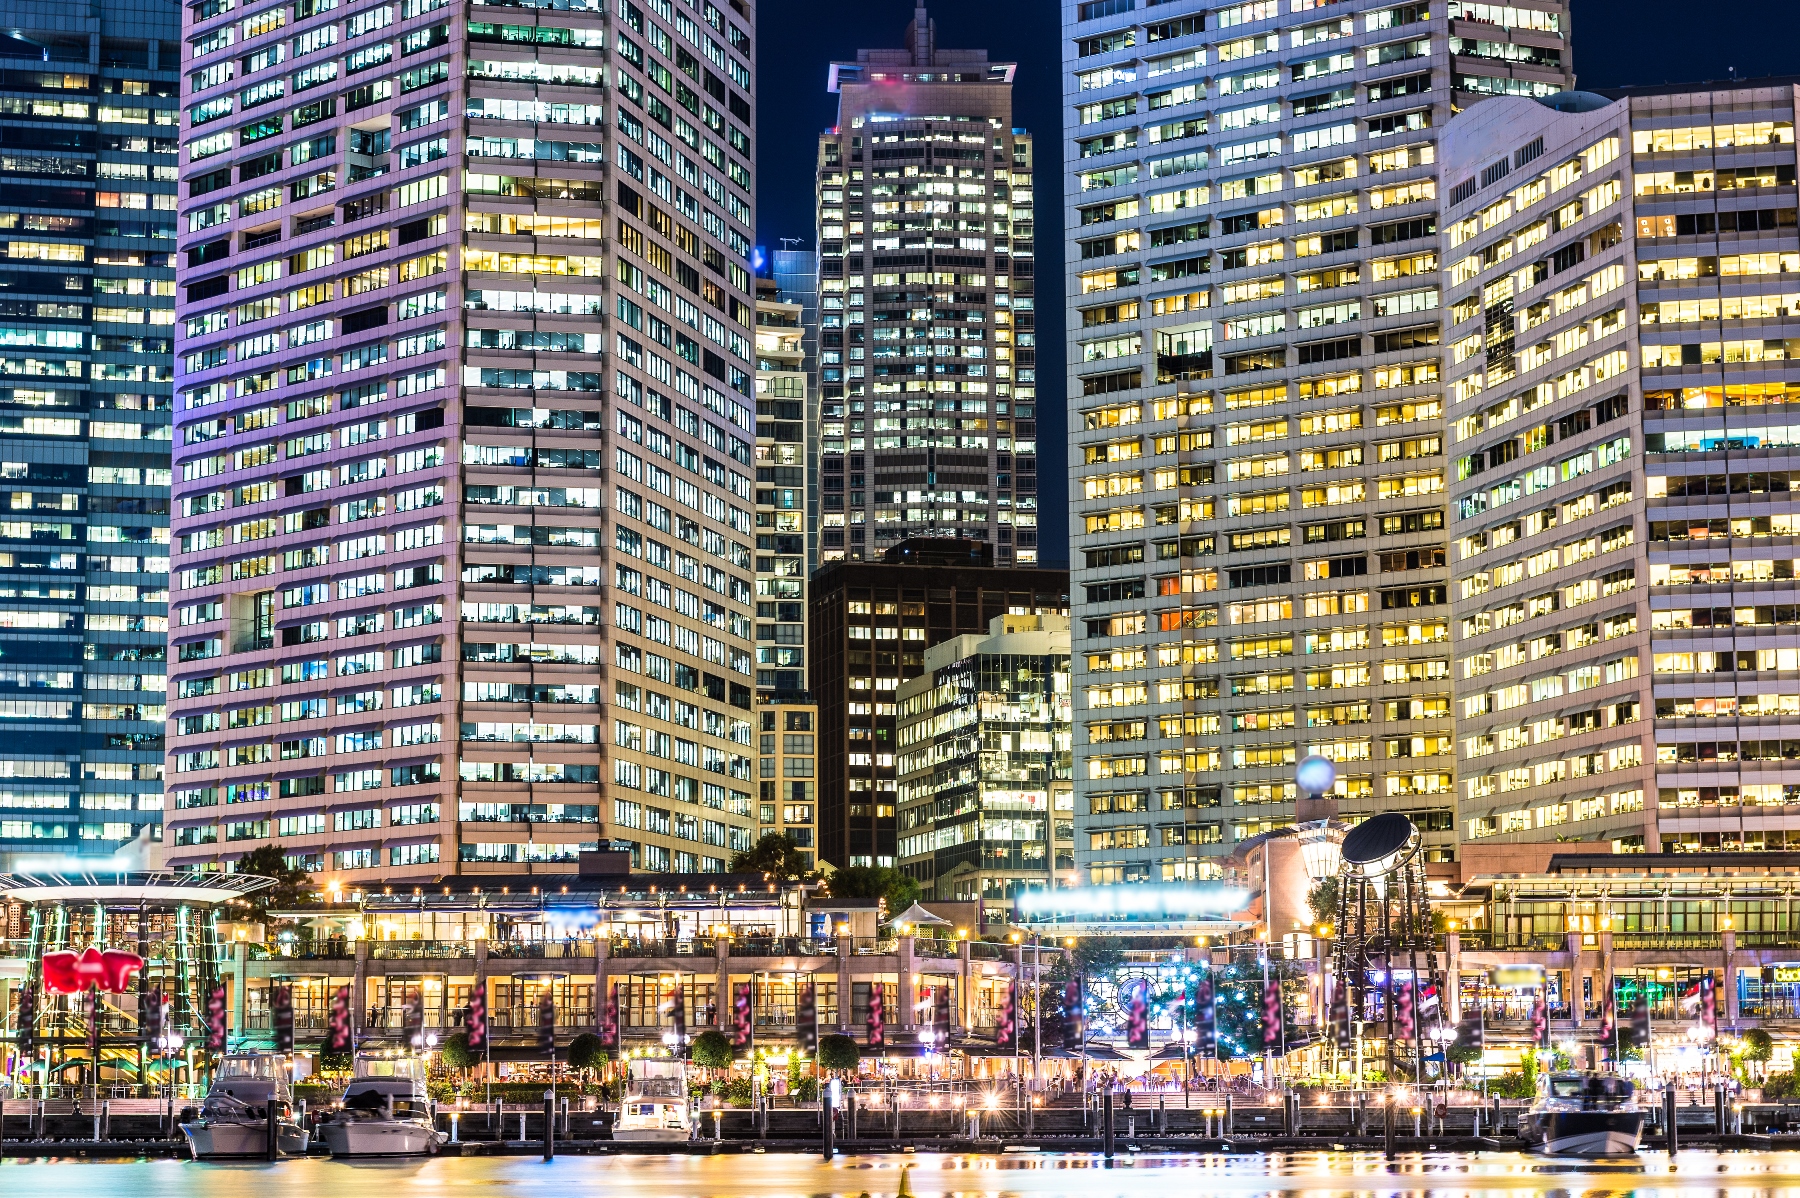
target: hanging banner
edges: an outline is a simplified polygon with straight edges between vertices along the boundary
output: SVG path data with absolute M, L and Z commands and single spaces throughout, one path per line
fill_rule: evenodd
M 222 984 L 215 987 L 208 995 L 206 1005 L 207 1049 L 214 1052 L 226 1051 L 228 1040 L 227 988 Z
M 541 991 L 538 1009 L 538 1045 L 541 1051 L 554 1057 L 557 1045 L 556 1024 L 556 1009 L 551 987 L 547 986 Z
M 1349 985 L 1345 977 L 1338 975 L 1332 977 L 1332 992 L 1330 1006 L 1330 1018 L 1338 1052 L 1347 1055 L 1353 1052 L 1355 1047 L 1355 1031 L 1350 1004 Z
M 941 1051 L 947 1049 L 950 1041 L 952 1021 L 951 1006 L 951 986 L 947 983 L 942 983 L 933 990 L 933 1028 L 935 1041 Z
M 1217 1055 L 1216 1007 L 1214 985 L 1210 976 L 1203 976 L 1196 982 L 1194 994 L 1195 1055 L 1207 1059 L 1215 1059 Z
M 1414 1039 L 1416 1028 L 1415 996 L 1415 982 L 1411 977 L 1401 981 L 1389 980 L 1395 1006 L 1395 1029 L 1397 1038 L 1403 1043 L 1410 1042 Z
M 1261 1036 L 1264 1053 L 1280 1052 L 1283 1041 L 1283 1012 L 1280 980 L 1271 978 L 1263 987 L 1261 1011 Z
M 996 1047 L 1004 1049 L 1011 1049 L 1017 1047 L 1017 981 L 1009 979 L 1006 983 L 1002 995 L 1000 1006 L 996 1016 Z
M 811 1054 L 816 1051 L 818 1040 L 817 1015 L 814 986 L 810 979 L 801 984 L 797 998 L 797 1028 L 799 1045 L 802 1053 Z
M 1083 982 L 1079 979 L 1066 982 L 1062 1004 L 1063 1046 L 1067 1051 L 1080 1051 L 1085 1039 L 1085 1014 L 1083 996 Z
M 270 988 L 270 1008 L 275 1050 L 280 1053 L 292 1053 L 294 1046 L 294 1017 L 291 985 L 277 985 Z
M 873 983 L 870 987 L 868 1010 L 866 1021 L 866 1041 L 869 1048 L 879 1050 L 885 1048 L 885 987 L 880 983 Z
M 346 985 L 338 988 L 334 995 L 328 1017 L 327 1033 L 324 1043 L 325 1052 L 346 1053 L 351 1051 L 354 1039 L 350 1014 L 350 987 Z M 474 1015 L 474 1008 L 477 1001 L 475 991 L 485 995 L 485 984 L 478 982 L 471 997 L 470 1046 L 476 1048 L 476 1023 Z M 485 1043 L 485 1007 L 483 1003 L 480 1031 Z
M 603 1047 L 610 1049 L 618 1049 L 620 1040 L 619 997 L 619 982 L 610 982 L 598 1033 Z
M 670 1024 L 677 1044 L 686 1043 L 686 1031 L 685 991 L 680 979 L 676 977 L 665 984 L 661 1009 Z
M 1150 1042 L 1148 1019 L 1148 980 L 1140 979 L 1130 983 L 1126 1005 L 1126 1024 L 1127 1046 L 1132 1049 L 1148 1049 Z
M 37 996 L 34 987 L 27 985 L 19 991 L 16 1013 L 17 1024 L 16 1028 L 15 1043 L 21 1053 L 28 1056 L 34 1054 L 35 1024 L 37 1009 Z
M 733 1047 L 741 1051 L 747 1051 L 752 1047 L 753 1035 L 753 985 L 747 981 L 733 985 Z

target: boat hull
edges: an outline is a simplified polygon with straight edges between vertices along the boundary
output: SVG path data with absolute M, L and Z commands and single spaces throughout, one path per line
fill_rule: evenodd
M 1628 1156 L 1636 1152 L 1640 1144 L 1644 1120 L 1643 1111 L 1554 1111 L 1538 1116 L 1542 1138 L 1537 1150 L 1548 1155 L 1589 1157 Z
M 332 1157 L 421 1156 L 436 1153 L 444 1138 L 442 1134 L 421 1122 L 391 1120 L 335 1120 L 321 1126 L 320 1135 Z
M 611 1136 L 615 1141 L 669 1143 L 685 1143 L 691 1139 L 691 1130 L 682 1128 L 660 1127 L 648 1127 L 644 1128 L 615 1128 Z
M 230 1122 L 211 1120 L 182 1124 L 181 1128 L 193 1158 L 197 1160 L 264 1159 L 267 1154 L 267 1124 L 261 1121 Z M 277 1146 L 279 1155 L 305 1155 L 309 1142 L 308 1131 L 297 1124 L 284 1121 L 277 1124 Z

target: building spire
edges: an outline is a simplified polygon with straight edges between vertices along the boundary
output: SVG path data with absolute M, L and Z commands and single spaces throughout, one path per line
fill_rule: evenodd
M 916 0 L 914 18 L 908 29 L 908 35 L 911 46 L 912 65 L 919 67 L 932 65 L 935 46 L 935 26 L 930 20 L 923 0 Z

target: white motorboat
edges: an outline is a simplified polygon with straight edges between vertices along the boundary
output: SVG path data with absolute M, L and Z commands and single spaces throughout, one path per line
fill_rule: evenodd
M 387 1058 L 358 1056 L 337 1113 L 319 1126 L 319 1134 L 333 1157 L 414 1156 L 435 1154 L 447 1137 L 436 1129 L 434 1106 L 427 1093 L 424 1061 L 410 1057 Z
M 688 1095 L 685 1064 L 678 1060 L 656 1060 L 641 1059 L 629 1061 L 627 1083 L 612 1134 L 614 1140 L 645 1142 L 686 1142 L 692 1138 L 694 1123 Z
M 1548 1155 L 1592 1157 L 1631 1156 L 1639 1147 L 1645 1116 L 1636 1103 L 1632 1082 L 1611 1074 L 1572 1072 L 1551 1073 L 1542 1084 L 1536 1102 L 1520 1116 L 1519 1133 L 1523 1142 Z
M 280 1155 L 305 1155 L 309 1141 L 308 1131 L 295 1117 L 291 1098 L 289 1061 L 282 1054 L 250 1052 L 228 1054 L 220 1062 L 211 1087 L 197 1117 L 180 1125 L 193 1157 L 198 1160 L 265 1158 L 268 1152 L 269 1108 L 274 1105 L 277 1148 Z

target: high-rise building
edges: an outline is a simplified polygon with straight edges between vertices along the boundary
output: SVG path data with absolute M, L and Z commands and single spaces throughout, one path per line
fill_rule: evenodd
M 168 860 L 213 869 L 272 839 L 302 867 L 360 880 L 561 867 L 606 835 L 642 870 L 717 871 L 754 835 L 754 298 L 750 276 L 753 20 L 746 0 L 562 0 L 539 7 L 426 0 L 257 4 L 212 0 L 187 8 L 177 460 L 177 633 Z
M 807 493 L 811 470 L 806 448 L 807 375 L 805 371 L 801 304 L 779 301 L 773 280 L 759 279 L 756 318 L 756 690 L 760 701 L 801 698 L 806 688 Z
M 1232 844 L 1293 820 L 1295 761 L 1316 752 L 1339 761 L 1338 806 L 1346 816 L 1401 809 L 1425 828 L 1428 860 L 1454 854 L 1445 453 L 1442 414 L 1435 139 L 1453 111 L 1489 95 L 1558 93 L 1571 83 L 1565 4 L 1518 8 L 1455 0 L 1446 5 L 1178 0 L 1140 10 L 1133 0 L 1064 3 L 1065 180 L 1076 635 L 1078 862 L 1093 882 L 1214 877 Z
M 893 866 L 896 862 L 896 721 L 898 688 L 925 671 L 925 650 L 960 634 L 984 634 L 998 616 L 1067 615 L 1067 570 L 993 565 L 993 546 L 980 541 L 919 538 L 890 548 L 879 562 L 828 562 L 810 583 L 811 690 L 818 707 L 818 859 L 834 866 Z
M 108 0 L 74 9 L 37 0 L 9 3 L 0 37 L 0 240 L 0 479 L 8 512 L 0 533 L 0 862 L 13 855 L 109 853 L 141 833 L 161 835 L 168 615 L 170 432 L 175 275 L 180 23 L 177 5 L 146 0 Z
M 1074 878 L 1069 618 L 1061 615 L 996 616 L 986 635 L 964 633 L 926 649 L 923 672 L 899 686 L 897 724 L 898 867 L 917 881 L 927 899 L 975 904 L 980 912 L 976 934 L 1013 922 L 1015 897 L 1028 891 L 1048 889 Z
M 833 63 L 828 88 L 839 96 L 838 122 L 820 138 L 818 172 L 821 557 L 874 561 L 901 540 L 928 535 L 987 541 L 1001 565 L 1037 562 L 1037 541 L 1032 159 L 1030 136 L 1013 126 L 1010 90 L 1016 64 L 990 62 L 984 50 L 941 50 L 922 3 L 900 49 L 858 50 L 857 60 Z
M 1452 456 L 1450 529 L 1460 832 L 1470 851 L 1583 841 L 1620 853 L 1800 848 L 1800 826 L 1784 809 L 1800 800 L 1792 749 L 1800 735 L 1800 634 L 1793 605 L 1789 455 L 1800 436 L 1788 413 L 1800 394 L 1784 332 L 1800 317 L 1800 235 L 1795 212 L 1795 84 L 1789 79 L 1706 87 L 1669 86 L 1488 102 L 1455 119 L 1443 136 L 1447 438 Z
M 777 250 L 770 257 L 770 274 L 775 284 L 775 298 L 783 303 L 798 305 L 801 332 L 802 366 L 806 379 L 809 399 L 805 411 L 805 460 L 808 465 L 806 512 L 806 572 L 809 576 L 817 569 L 820 558 L 819 531 L 819 450 L 818 363 L 818 257 L 815 251 Z

